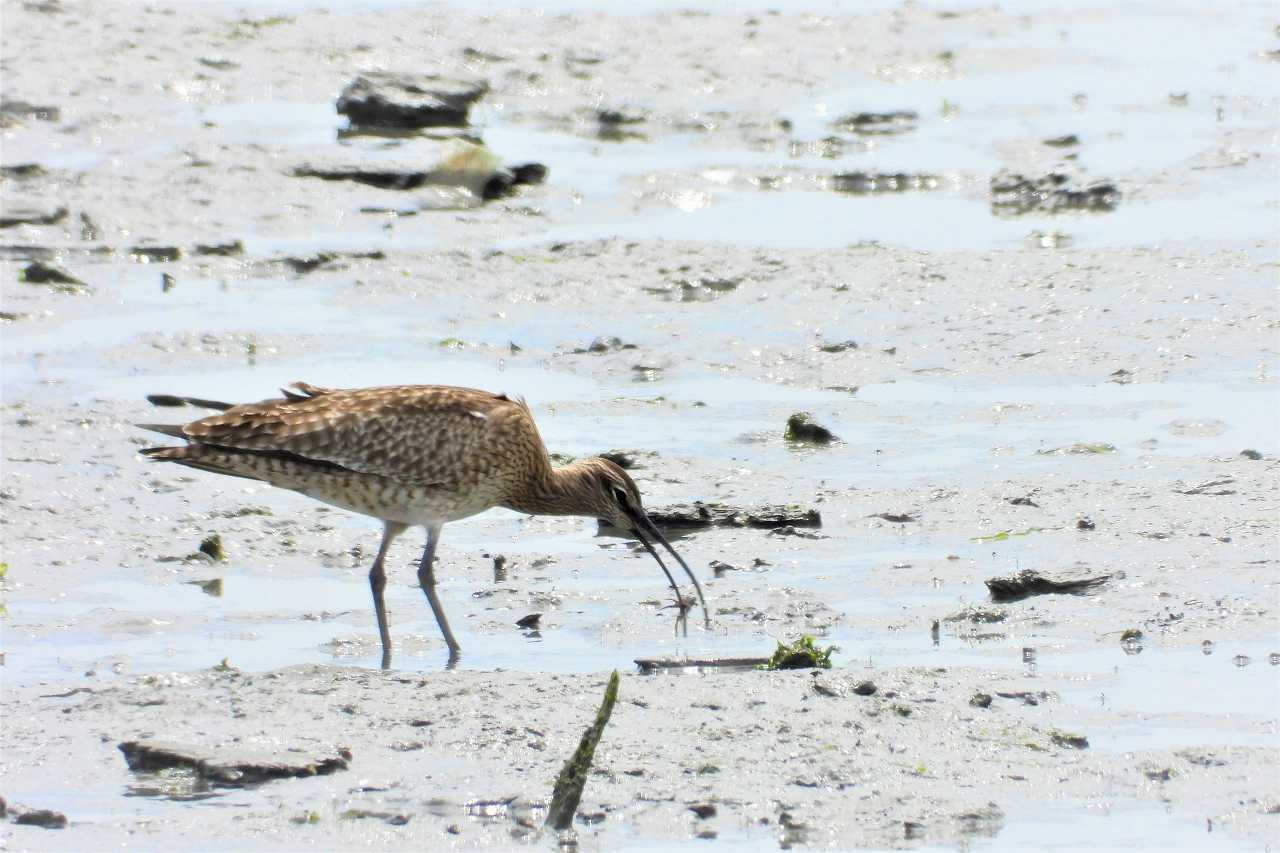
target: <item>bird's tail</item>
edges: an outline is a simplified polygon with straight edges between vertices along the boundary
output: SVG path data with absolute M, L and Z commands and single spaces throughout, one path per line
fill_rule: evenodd
M 255 454 L 233 450 L 195 444 L 182 447 L 153 447 L 140 450 L 140 454 L 152 460 L 173 462 L 188 467 L 220 474 L 255 480 L 267 480 L 269 473 L 262 457 Z M 164 433 L 163 425 L 139 425 L 138 426 Z

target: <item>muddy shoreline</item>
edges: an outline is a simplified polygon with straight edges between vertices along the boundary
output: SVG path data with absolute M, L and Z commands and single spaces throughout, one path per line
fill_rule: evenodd
M 4 0 L 0 292 L 3 301 L 1 791 L 6 849 L 497 849 L 557 843 L 539 828 L 556 774 L 592 718 L 611 670 L 623 678 L 572 833 L 579 848 L 645 849 L 714 842 L 749 849 L 1036 849 L 1048 840 L 1119 849 L 1261 849 L 1280 843 L 1280 585 L 1276 314 L 1274 21 L 1261 3 L 1221 15 L 1190 7 L 966 8 L 917 4 L 765 11 L 463 11 L 454 6 L 126 4 Z M 395 670 L 382 672 L 365 577 L 378 540 L 373 524 L 283 492 L 144 464 L 136 422 L 159 420 L 148 393 L 256 400 L 297 379 L 337 387 L 435 381 L 527 396 L 549 447 L 566 458 L 622 449 L 650 506 L 792 507 L 804 523 L 671 528 L 706 589 L 714 625 L 678 636 L 660 573 L 629 542 L 592 522 L 490 513 L 447 527 L 441 547 L 441 594 L 464 648 L 453 672 L 410 569 L 422 544 L 405 535 L 388 561 Z M 484 79 L 467 126 L 427 134 L 354 131 L 334 107 L 345 86 L 371 68 Z M 804 633 L 839 648 L 831 671 L 638 671 L 637 658 L 758 658 Z M 497 198 L 437 180 L 462 153 L 483 164 L 546 164 L 545 181 L 512 184 Z M 993 602 L 985 582 L 1026 571 L 1054 579 L 1107 578 L 1075 593 Z M 188 770 L 130 770 L 120 744 L 175 742 Z M 285 777 L 239 786 L 250 752 Z M 797 412 L 830 431 L 820 442 L 786 430 Z M 44 808 L 66 815 L 62 828 L 28 825 L 15 819 Z M 198 553 L 216 533 L 226 559 Z

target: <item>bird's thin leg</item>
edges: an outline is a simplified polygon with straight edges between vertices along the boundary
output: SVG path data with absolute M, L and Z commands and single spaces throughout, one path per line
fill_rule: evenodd
M 426 525 L 427 535 L 427 542 L 418 571 L 419 582 L 427 597 L 450 652 L 449 666 L 455 665 L 459 656 L 460 647 L 451 630 L 436 591 L 436 582 L 433 569 L 434 552 L 440 537 L 441 524 Z
M 369 573 L 369 579 L 383 651 L 381 665 L 384 670 L 390 668 L 392 644 L 390 636 L 383 594 L 386 584 L 384 565 L 386 555 L 393 540 L 406 529 L 406 525 L 393 522 L 385 522 L 383 535 L 377 555 Z

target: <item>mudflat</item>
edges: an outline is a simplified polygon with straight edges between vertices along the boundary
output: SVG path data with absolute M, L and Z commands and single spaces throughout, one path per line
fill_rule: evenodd
M 997 7 L 809 4 L 747 11 L 649 6 L 603 13 L 570 3 L 536 12 L 503 5 L 4 2 L 0 272 L 3 372 L 1 764 L 9 849 L 504 849 L 534 843 L 635 850 L 719 842 L 747 848 L 1260 849 L 1280 843 L 1277 405 L 1275 20 L 1264 4 Z M 166 440 L 131 426 L 202 414 L 147 404 L 148 393 L 253 401 L 296 379 L 332 387 L 435 382 L 524 395 L 558 460 L 616 450 L 706 588 L 713 626 L 680 633 L 662 574 L 629 540 L 592 522 L 492 512 L 445 527 L 436 573 L 464 656 L 454 671 L 413 574 L 422 543 L 404 535 L 387 561 L 395 669 L 383 672 L 366 577 L 378 540 L 376 523 L 256 484 L 147 463 L 136 451 Z M 371 70 L 428 76 L 475 99 L 464 119 L 416 130 L 359 127 L 337 111 L 340 94 Z M 541 829 L 555 777 L 590 723 L 612 669 L 624 675 L 571 832 Z M 836 650 L 831 670 L 765 671 L 738 666 L 637 670 L 636 658 L 759 658 L 804 635 Z

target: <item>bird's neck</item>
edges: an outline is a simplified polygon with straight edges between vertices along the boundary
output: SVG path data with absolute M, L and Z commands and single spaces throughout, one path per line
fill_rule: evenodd
M 552 467 L 549 461 L 527 482 L 526 487 L 505 502 L 507 508 L 533 515 L 577 515 L 594 517 L 596 513 L 589 484 L 591 480 L 591 467 L 588 460 L 580 460 L 559 468 Z

